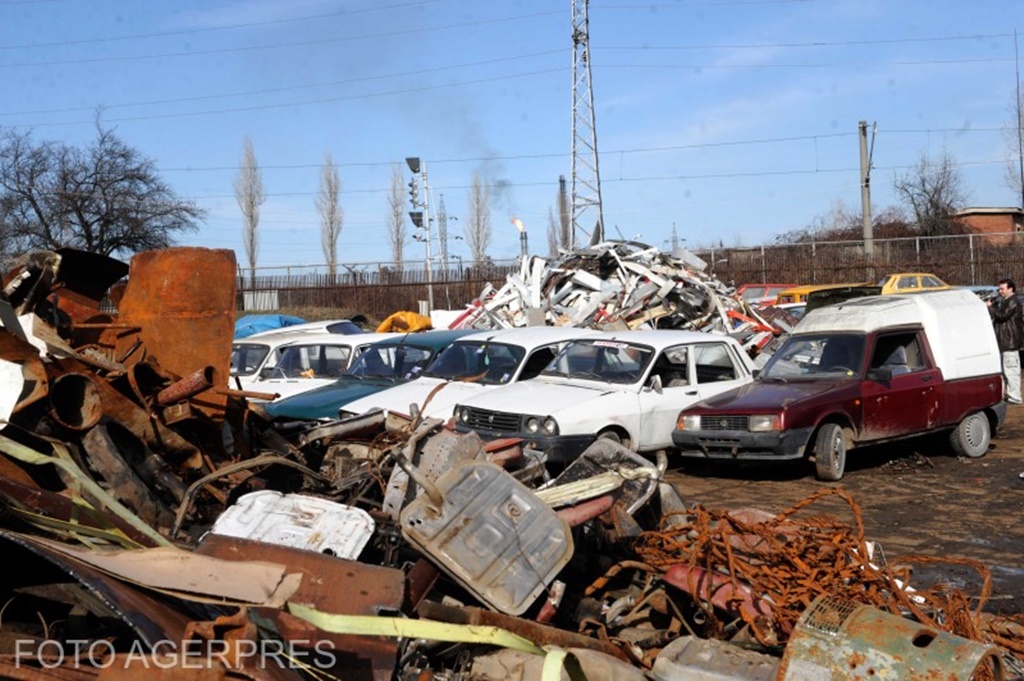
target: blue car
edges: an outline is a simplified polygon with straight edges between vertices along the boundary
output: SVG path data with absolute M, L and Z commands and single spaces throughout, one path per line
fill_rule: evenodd
M 458 338 L 479 331 L 475 330 L 435 330 L 398 336 L 373 344 L 362 353 L 345 375 L 332 384 L 264 405 L 266 415 L 278 422 L 296 420 L 337 420 L 340 407 L 353 401 L 417 378 L 439 353 Z

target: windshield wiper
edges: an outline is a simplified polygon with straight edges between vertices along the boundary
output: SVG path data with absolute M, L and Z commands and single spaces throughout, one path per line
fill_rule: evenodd
M 611 382 L 608 379 L 595 372 L 587 371 L 574 371 L 571 375 L 571 377 L 578 378 L 586 378 L 599 381 L 606 382 Z

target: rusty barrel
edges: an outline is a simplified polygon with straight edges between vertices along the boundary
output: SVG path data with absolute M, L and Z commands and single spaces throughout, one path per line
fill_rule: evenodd
M 85 431 L 96 425 L 104 413 L 99 389 L 91 377 L 83 373 L 71 372 L 60 376 L 52 382 L 49 392 L 52 417 L 61 425 L 74 431 Z

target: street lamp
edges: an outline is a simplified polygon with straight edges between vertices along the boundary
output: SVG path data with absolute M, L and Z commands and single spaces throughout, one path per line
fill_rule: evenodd
M 418 157 L 406 157 L 406 162 L 413 175 L 410 185 L 410 202 L 414 210 L 408 213 L 416 229 L 425 229 L 427 236 L 423 239 L 416 239 L 424 241 L 426 254 L 426 268 L 428 295 L 428 312 L 433 310 L 434 306 L 431 246 L 431 233 L 429 213 L 429 190 L 427 175 L 426 163 Z M 419 195 L 416 175 L 419 175 L 422 182 L 423 195 L 421 201 Z M 422 211 L 416 209 L 421 207 Z

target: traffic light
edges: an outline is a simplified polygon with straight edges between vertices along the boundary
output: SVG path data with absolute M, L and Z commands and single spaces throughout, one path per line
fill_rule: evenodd
M 414 206 L 419 204 L 419 197 L 418 192 L 419 190 L 417 178 L 414 176 L 408 184 L 409 188 L 409 193 L 411 202 Z

